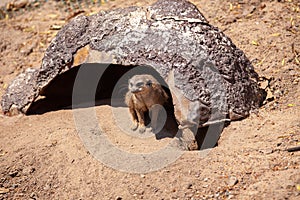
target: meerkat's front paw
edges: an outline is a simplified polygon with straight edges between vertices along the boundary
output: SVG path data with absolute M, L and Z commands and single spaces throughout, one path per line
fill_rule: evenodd
M 144 133 L 146 131 L 146 127 L 144 125 L 140 125 L 139 129 L 139 133 Z
M 135 131 L 138 127 L 138 122 L 137 121 L 133 121 L 133 122 L 131 126 L 131 130 Z
M 198 149 L 198 145 L 196 140 L 192 141 L 188 146 L 188 150 L 193 151 Z

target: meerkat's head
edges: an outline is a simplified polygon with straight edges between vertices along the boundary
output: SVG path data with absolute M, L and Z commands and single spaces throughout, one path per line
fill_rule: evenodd
M 146 92 L 150 89 L 152 88 L 153 84 L 155 84 L 157 82 L 155 78 L 153 76 L 146 74 L 142 74 L 144 75 L 136 75 L 129 79 L 129 83 L 128 88 L 131 93 L 142 93 Z

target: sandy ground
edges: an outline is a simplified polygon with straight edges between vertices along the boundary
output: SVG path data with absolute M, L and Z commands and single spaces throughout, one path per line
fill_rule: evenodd
M 199 0 L 194 2 L 210 22 L 225 32 L 239 48 L 244 51 L 261 77 L 265 77 L 264 85 L 268 85 L 269 101 L 259 109 L 258 114 L 252 114 L 249 118 L 231 123 L 222 133 L 218 146 L 207 152 L 185 152 L 180 158 L 161 169 L 147 173 L 131 173 L 112 168 L 99 161 L 95 155 L 89 152 L 79 134 L 73 109 L 61 109 L 37 115 L 8 117 L 0 114 L 0 199 L 300 199 L 300 152 L 287 152 L 287 148 L 300 145 L 300 86 L 300 2 L 295 0 L 274 1 L 270 0 L 240 1 L 235 0 L 225 1 L 218 0 L 212 1 Z M 77 7 L 51 1 L 34 8 L 17 11 L 15 16 L 0 21 L 0 96 L 4 93 L 6 87 L 18 74 L 30 67 L 39 67 L 46 48 L 57 32 L 57 28 L 64 24 L 78 13 Z M 131 153 L 149 153 L 157 151 L 169 144 L 171 138 L 156 139 L 152 134 L 146 138 L 133 137 L 125 134 L 121 127 L 116 125 L 113 114 L 115 110 L 122 115 L 126 115 L 126 108 L 113 108 L 108 105 L 102 105 L 95 108 L 97 118 L 109 141 L 117 147 Z M 84 15 L 104 10 L 135 5 L 146 5 L 151 4 L 132 0 L 116 0 L 97 5 L 80 7 Z M 128 160 L 129 166 L 140 166 L 134 161 Z

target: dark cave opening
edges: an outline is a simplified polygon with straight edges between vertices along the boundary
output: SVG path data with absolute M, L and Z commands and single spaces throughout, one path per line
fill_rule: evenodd
M 150 74 L 156 78 L 161 84 L 169 96 L 170 98 L 168 109 L 173 109 L 173 105 L 170 91 L 166 83 L 156 70 L 151 67 L 145 66 L 127 66 L 111 64 L 100 64 L 85 64 L 74 67 L 54 78 L 40 93 L 40 97 L 32 103 L 26 114 L 28 115 L 39 114 L 64 109 L 72 109 L 72 101 L 74 85 L 81 67 L 87 68 L 88 74 L 82 79 L 81 77 L 80 83 L 83 87 L 76 94 L 81 96 L 77 103 L 83 103 L 87 101 L 95 101 L 95 105 L 125 106 L 124 99 L 125 95 L 128 90 L 128 81 L 133 75 L 140 74 Z M 91 81 L 90 77 L 97 73 L 102 75 L 98 79 L 96 87 Z M 90 95 L 91 89 L 96 89 L 91 99 Z M 99 72 L 103 67 L 103 72 Z M 78 105 L 79 108 L 82 105 Z M 82 104 L 83 108 L 84 104 Z

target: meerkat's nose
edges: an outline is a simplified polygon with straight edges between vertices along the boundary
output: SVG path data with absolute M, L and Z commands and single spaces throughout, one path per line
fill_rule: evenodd
M 131 90 L 132 93 L 136 93 L 142 90 L 141 89 L 141 88 L 136 87 L 132 87 Z

